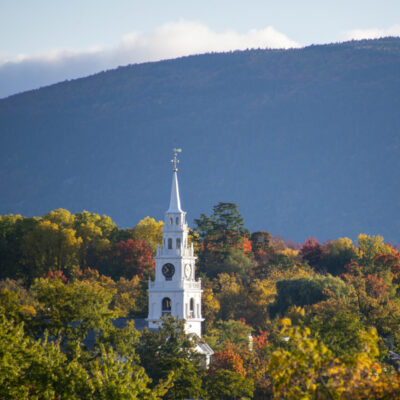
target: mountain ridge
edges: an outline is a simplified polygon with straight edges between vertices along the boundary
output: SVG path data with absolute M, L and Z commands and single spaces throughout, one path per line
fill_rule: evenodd
M 354 237 L 361 232 L 384 235 L 390 241 L 400 243 L 400 224 L 396 219 L 400 208 L 396 199 L 399 194 L 399 160 L 400 50 L 400 38 L 312 46 L 288 50 L 254 50 L 198 55 L 163 61 L 130 65 L 0 99 L 1 158 L 0 163 L 0 183 L 4 189 L 0 195 L 0 213 L 21 213 L 25 215 L 39 215 L 58 207 L 79 211 L 85 209 L 110 215 L 121 226 L 131 226 L 147 215 L 161 218 L 168 205 L 170 177 L 169 161 L 172 147 L 182 147 L 180 181 L 184 207 L 192 220 L 202 212 L 210 213 L 211 207 L 219 201 L 236 201 L 250 230 L 264 229 L 299 242 L 312 235 L 324 240 L 344 235 Z

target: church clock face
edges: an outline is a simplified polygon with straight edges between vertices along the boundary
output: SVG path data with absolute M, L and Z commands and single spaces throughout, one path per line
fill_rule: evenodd
M 165 264 L 164 264 L 162 268 L 162 272 L 166 279 L 167 280 L 171 280 L 175 272 L 175 268 L 173 264 L 169 263 Z
M 185 275 L 186 279 L 190 279 L 191 275 L 192 269 L 190 264 L 186 264 L 185 267 Z

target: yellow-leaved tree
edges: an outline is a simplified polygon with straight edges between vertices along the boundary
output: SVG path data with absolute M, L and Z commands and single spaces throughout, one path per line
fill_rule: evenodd
M 372 235 L 360 234 L 357 241 L 358 247 L 358 252 L 359 260 L 362 265 L 367 266 L 373 263 L 373 258 L 379 254 L 391 254 L 392 248 L 386 245 L 382 236 L 376 235 L 377 236 Z
M 109 238 L 112 232 L 117 229 L 116 223 L 112 222 L 111 218 L 105 215 L 101 216 L 95 213 L 91 213 L 87 211 L 75 214 L 74 227 L 78 235 L 82 240 L 82 241 L 79 253 L 79 264 L 81 268 L 89 266 L 89 262 L 88 258 L 90 251 L 97 253 L 104 251 L 110 247 L 110 242 Z
M 82 241 L 82 238 L 76 236 L 76 231 L 68 225 L 51 221 L 47 219 L 43 219 L 38 221 L 31 231 L 28 232 L 24 237 L 22 245 L 23 262 L 33 276 L 42 276 L 50 271 L 68 269 L 74 267 L 78 262 L 78 255 Z
M 162 239 L 163 221 L 157 221 L 153 218 L 147 217 L 143 219 L 134 227 L 133 232 L 133 237 L 135 241 L 139 240 L 143 240 L 147 241 L 151 250 L 153 255 L 155 255 L 158 246 L 162 244 Z
M 363 351 L 350 356 L 346 355 L 342 357 L 335 358 L 332 352 L 326 347 L 324 343 L 312 337 L 310 329 L 291 326 L 291 320 L 286 318 L 281 320 L 282 328 L 280 332 L 281 336 L 281 344 L 278 349 L 273 352 L 268 365 L 268 372 L 272 379 L 274 390 L 274 398 L 291 400 L 304 399 L 341 399 L 345 400 L 356 399 L 389 399 L 400 398 L 400 375 L 387 368 L 383 368 L 377 360 L 379 355 L 378 344 L 378 337 L 375 327 L 362 333 L 363 339 Z

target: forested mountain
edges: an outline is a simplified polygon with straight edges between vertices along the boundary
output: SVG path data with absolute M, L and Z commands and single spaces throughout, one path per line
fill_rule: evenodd
M 301 242 L 310 235 L 323 240 L 345 236 L 357 237 L 358 233 L 381 234 L 389 241 L 400 244 L 400 156 L 400 38 L 386 38 L 378 40 L 358 41 L 288 50 L 252 50 L 220 54 L 207 54 L 159 62 L 128 66 L 9 97 L 0 101 L 0 214 L 42 215 L 52 209 L 63 207 L 75 212 L 84 209 L 109 215 L 121 226 L 132 226 L 147 215 L 160 219 L 167 206 L 171 173 L 168 164 L 173 146 L 183 147 L 179 173 L 184 209 L 188 210 L 190 220 L 210 211 L 212 205 L 220 201 L 236 202 L 250 230 L 264 229 Z

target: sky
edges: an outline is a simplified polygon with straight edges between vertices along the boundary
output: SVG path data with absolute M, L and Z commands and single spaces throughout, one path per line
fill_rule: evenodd
M 186 0 L 111 0 L 0 0 L 0 98 L 19 92 L 70 79 L 77 78 L 122 65 L 159 60 L 214 51 L 239 50 L 249 48 L 288 48 L 358 39 L 388 36 L 400 36 L 400 0 L 263 0 L 204 0 L 200 1 Z

